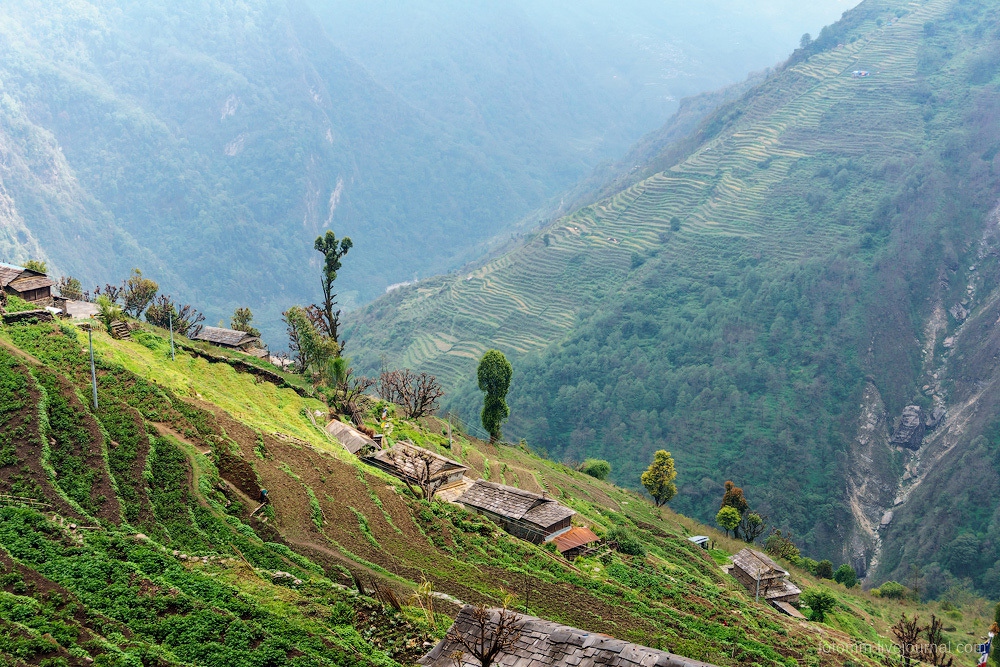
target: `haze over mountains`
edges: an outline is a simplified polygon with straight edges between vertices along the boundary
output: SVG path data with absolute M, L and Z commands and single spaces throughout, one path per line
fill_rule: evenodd
M 934 0 L 916 3 L 868 0 L 793 55 L 789 63 L 673 141 L 647 140 L 646 159 L 615 192 L 538 231 L 496 258 L 459 275 L 428 280 L 377 301 L 350 319 L 350 351 L 367 370 L 381 361 L 436 373 L 452 390 L 449 406 L 474 423 L 481 399 L 473 381 L 476 359 L 492 345 L 510 355 L 515 368 L 507 433 L 568 462 L 595 456 L 612 461 L 614 479 L 633 485 L 656 449 L 669 448 L 677 459 L 680 493 L 672 504 L 707 521 L 715 515 L 724 480 L 735 479 L 775 524 L 792 530 L 811 552 L 849 561 L 873 581 L 910 576 L 927 594 L 938 595 L 961 582 L 994 596 L 1000 595 L 1000 431 L 997 427 L 997 200 L 1000 195 L 999 10 L 989 2 Z M 903 413 L 919 417 L 903 438 Z
M 12 262 L 42 255 L 59 271 L 81 277 L 86 287 L 117 279 L 139 265 L 170 293 L 203 309 L 213 323 L 241 304 L 252 307 L 272 339 L 282 331 L 277 317 L 287 305 L 316 299 L 311 240 L 327 225 L 358 240 L 340 284 L 344 303 L 370 300 L 391 283 L 442 272 L 477 256 L 489 240 L 558 195 L 604 159 L 620 156 L 637 137 L 665 122 L 677 97 L 741 79 L 751 70 L 768 67 L 790 50 L 800 35 L 840 15 L 844 2 L 766 2 L 753 14 L 723 2 L 696 13 L 684 3 L 577 4 L 441 3 L 291 3 L 257 0 L 249 2 L 49 2 L 18 0 L 0 6 L 4 207 L 0 257 Z

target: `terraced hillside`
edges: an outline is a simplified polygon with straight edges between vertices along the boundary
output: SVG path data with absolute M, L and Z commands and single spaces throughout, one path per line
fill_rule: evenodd
M 998 163 L 996 7 L 982 1 L 866 1 L 793 55 L 784 67 L 708 118 L 693 135 L 665 149 L 658 171 L 611 197 L 571 214 L 482 266 L 400 290 L 351 317 L 348 349 L 364 367 L 376 367 L 379 359 L 436 373 L 452 390 L 451 406 L 472 422 L 478 414 L 478 397 L 471 382 L 477 356 L 495 346 L 514 358 L 509 433 L 566 460 L 597 456 L 613 461 L 615 479 L 633 486 L 655 449 L 673 450 L 680 469 L 678 507 L 708 521 L 715 512 L 720 486 L 727 477 L 738 480 L 773 522 L 794 530 L 815 552 L 852 558 L 863 571 L 873 554 L 874 535 L 847 539 L 861 519 L 853 512 L 847 477 L 867 464 L 881 495 L 891 495 L 902 471 L 902 457 L 885 446 L 869 465 L 853 450 L 866 375 L 881 394 L 890 424 L 908 402 L 931 406 L 921 389 L 925 325 L 941 280 L 958 286 L 1000 188 Z
M 471 474 L 551 494 L 578 511 L 577 520 L 602 533 L 614 528 L 632 533 L 644 546 L 645 555 L 615 553 L 568 563 L 541 548 L 508 537 L 487 520 L 444 502 L 417 501 L 398 481 L 360 463 L 327 438 L 310 418 L 323 405 L 218 363 L 181 353 L 171 362 L 168 342 L 154 331 L 136 332 L 134 341 L 117 341 L 96 332 L 99 410 L 90 405 L 86 336 L 72 327 L 49 324 L 0 326 L 0 648 L 4 665 L 409 665 L 442 635 L 461 602 L 497 601 L 506 589 L 518 593 L 517 606 L 547 618 L 645 643 L 718 664 L 874 664 L 872 657 L 822 651 L 823 643 L 879 642 L 900 607 L 828 582 L 839 602 L 824 624 L 801 623 L 756 603 L 717 566 L 741 545 L 668 510 L 658 510 L 639 496 L 515 448 L 498 449 L 458 433 L 449 449 L 438 420 L 416 423 L 391 417 L 392 438 L 409 438 L 470 465 Z M 952 631 L 955 638 L 984 627 L 989 609 L 980 601 L 966 609 Z M 412 596 L 421 582 L 430 582 L 436 614 L 433 620 Z M 713 535 L 719 548 L 708 554 L 684 539 L 693 531 Z M 270 490 L 271 503 L 255 514 L 258 488 Z M 818 582 L 803 571 L 794 578 L 804 588 Z M 908 613 L 942 610 L 906 602 Z M 357 594 L 359 582 L 370 595 L 378 582 L 380 598 Z M 403 604 L 395 612 L 387 589 Z

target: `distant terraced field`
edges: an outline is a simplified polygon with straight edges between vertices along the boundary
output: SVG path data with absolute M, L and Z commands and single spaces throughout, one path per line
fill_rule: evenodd
M 918 38 L 926 23 L 940 17 L 950 4 L 944 0 L 908 4 L 902 18 L 889 11 L 864 23 L 851 40 L 778 72 L 739 102 L 740 115 L 726 119 L 727 108 L 718 112 L 720 131 L 706 139 L 683 161 L 605 200 L 560 219 L 511 251 L 463 274 L 440 277 L 394 292 L 351 317 L 347 330 L 348 350 L 362 369 L 372 370 L 384 354 L 391 363 L 431 371 L 450 386 L 471 375 L 477 357 L 490 346 L 519 357 L 558 342 L 574 325 L 582 309 L 596 307 L 618 289 L 629 289 L 629 274 L 652 253 L 678 264 L 693 264 L 705 272 L 716 270 L 716 244 L 721 237 L 741 237 L 760 259 L 796 262 L 820 248 L 836 248 L 857 240 L 860 233 L 852 212 L 871 208 L 882 194 L 878 182 L 855 184 L 839 216 L 813 215 L 807 195 L 794 187 L 796 170 L 843 160 L 862 160 L 870 165 L 919 154 L 924 140 L 924 124 L 915 105 L 906 101 L 916 83 Z M 854 78 L 854 70 L 870 70 L 870 77 Z M 679 231 L 670 229 L 674 217 L 682 221 Z M 712 119 L 702 132 L 711 133 Z

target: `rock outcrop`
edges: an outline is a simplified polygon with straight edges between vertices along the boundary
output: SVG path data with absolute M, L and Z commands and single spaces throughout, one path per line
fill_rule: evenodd
M 905 407 L 890 441 L 892 445 L 899 446 L 914 450 L 919 450 L 926 430 L 922 409 L 916 405 L 910 405 Z

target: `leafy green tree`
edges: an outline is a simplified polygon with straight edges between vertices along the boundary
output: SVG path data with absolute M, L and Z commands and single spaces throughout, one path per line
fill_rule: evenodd
M 654 455 L 654 459 L 650 466 L 641 476 L 641 482 L 653 498 L 657 507 L 669 502 L 677 493 L 677 488 L 674 481 L 677 475 L 671 454 L 664 450 L 658 450 Z
M 230 325 L 233 330 L 245 332 L 253 336 L 258 337 L 261 335 L 260 331 L 252 326 L 253 315 L 250 309 L 245 307 L 238 307 L 234 312 Z
M 61 296 L 73 300 L 79 300 L 83 298 L 82 283 L 77 279 L 70 276 L 62 276 L 58 282 L 58 291 Z
M 740 514 L 735 508 L 728 506 L 723 506 L 718 512 L 715 519 L 717 524 L 725 530 L 728 537 L 730 531 L 734 531 L 740 521 Z
M 817 563 L 814 574 L 820 578 L 829 579 L 833 579 L 833 571 L 832 562 L 828 560 L 822 560 Z
M 800 551 L 793 541 L 790 533 L 786 534 L 782 534 L 781 530 L 774 528 L 764 543 L 764 547 L 766 552 L 776 557 L 782 558 L 793 563 L 798 563 L 800 559 Z
M 338 272 L 342 266 L 342 259 L 354 245 L 350 237 L 344 237 L 338 241 L 333 231 L 328 230 L 325 235 L 317 238 L 313 247 L 324 255 L 324 262 L 322 270 L 322 284 L 323 300 L 321 304 L 310 306 L 308 313 L 315 328 L 323 335 L 329 338 L 337 344 L 337 354 L 344 348 L 339 340 L 339 319 L 341 310 L 333 310 L 337 304 L 336 297 L 333 288 Z
M 125 282 L 123 296 L 123 310 L 137 319 L 146 309 L 156 296 L 159 288 L 156 282 L 148 278 L 144 278 L 140 269 L 134 267 L 132 272 Z
M 482 425 L 490 435 L 490 442 L 497 442 L 502 436 L 501 424 L 509 417 L 510 409 L 506 402 L 506 397 L 509 389 L 513 371 L 511 365 L 503 353 L 492 348 L 484 354 L 477 369 L 477 376 L 479 389 L 484 392 L 484 403 L 481 414 Z
M 340 348 L 336 341 L 321 334 L 313 323 L 305 309 L 299 306 L 293 306 L 283 313 L 283 321 L 285 322 L 289 338 L 289 348 L 295 361 L 297 370 L 302 373 L 312 373 L 320 377 L 330 377 L 329 361 L 340 353 Z
M 839 583 L 843 584 L 848 589 L 853 588 L 858 582 L 858 577 L 856 571 L 848 564 L 842 564 L 836 571 L 833 576 L 833 579 Z
M 821 622 L 825 619 L 825 615 L 833 609 L 837 603 L 836 597 L 828 590 L 824 588 L 811 588 L 802 593 L 801 598 L 802 602 L 809 606 L 811 610 L 811 620 Z
M 587 459 L 579 466 L 578 470 L 590 476 L 600 480 L 606 480 L 610 473 L 611 469 L 611 465 L 607 460 L 594 459 Z
M 44 261 L 31 259 L 27 261 L 23 264 L 23 268 L 40 273 L 46 274 L 48 272 L 47 265 Z

